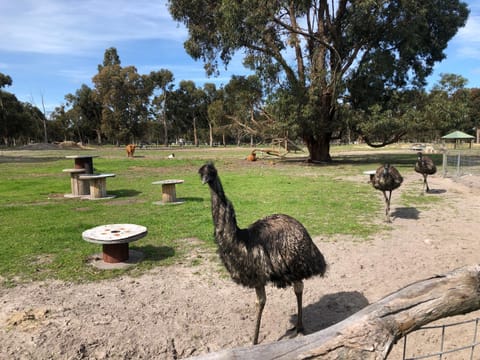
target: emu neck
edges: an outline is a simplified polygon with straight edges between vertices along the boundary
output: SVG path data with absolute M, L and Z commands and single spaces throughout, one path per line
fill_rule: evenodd
M 215 239 L 220 244 L 225 244 L 235 240 L 236 233 L 238 228 L 237 226 L 234 209 L 232 204 L 226 197 L 219 179 L 217 178 L 215 182 L 209 184 L 211 192 L 211 199 L 212 215 L 215 228 Z

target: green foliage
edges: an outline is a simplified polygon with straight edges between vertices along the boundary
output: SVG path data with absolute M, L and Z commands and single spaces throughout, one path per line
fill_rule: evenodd
M 169 0 L 169 10 L 175 20 L 185 23 L 189 31 L 189 37 L 185 43 L 186 50 L 194 59 L 203 59 L 208 73 L 217 73 L 219 60 L 227 65 L 237 51 L 244 51 L 246 63 L 271 90 L 281 89 L 281 108 L 289 111 L 285 120 L 295 119 L 298 126 L 298 133 L 292 135 L 301 137 L 305 142 L 312 160 L 330 161 L 330 140 L 343 131 L 345 122 L 337 116 L 340 98 L 347 99 L 354 108 L 363 103 L 363 109 L 388 101 L 390 91 L 423 86 L 427 76 L 431 74 L 434 64 L 445 57 L 443 52 L 448 42 L 465 22 L 468 16 L 468 9 L 465 3 L 455 0 L 439 2 L 434 0 L 422 1 L 346 1 L 331 3 L 327 0 L 307 1 L 276 1 L 272 2 L 244 1 L 201 1 Z M 388 137 L 395 139 L 402 135 L 398 133 Z M 294 61 L 290 58 L 293 53 Z

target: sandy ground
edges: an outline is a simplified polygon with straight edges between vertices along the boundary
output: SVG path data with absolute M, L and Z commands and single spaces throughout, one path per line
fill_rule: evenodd
M 201 252 L 194 247 L 190 258 L 183 264 L 157 268 L 138 278 L 124 277 L 113 280 L 77 285 L 55 281 L 22 285 L 12 288 L 0 288 L 0 359 L 180 359 L 226 348 L 250 345 L 255 314 L 255 291 L 235 285 L 221 269 L 214 254 Z M 393 229 L 379 234 L 370 241 L 357 241 L 354 237 L 314 238 L 329 264 L 327 277 L 310 279 L 305 282 L 304 303 L 304 320 L 307 334 L 325 328 L 345 318 L 367 305 L 417 280 L 444 273 L 459 267 L 478 263 L 480 202 L 479 179 L 469 176 L 455 182 L 437 175 L 429 178 L 433 194 L 424 195 L 442 197 L 446 199 L 427 210 L 397 207 L 396 203 L 402 188 L 395 192 L 392 199 Z M 296 314 L 295 297 L 291 289 L 280 290 L 269 286 L 267 290 L 267 304 L 263 316 L 259 339 L 261 343 L 274 342 L 292 335 L 287 331 L 294 325 Z M 438 332 L 409 337 L 408 356 L 424 354 L 434 346 L 439 349 Z M 451 334 L 448 346 L 460 346 L 472 339 L 466 339 L 466 331 L 456 329 Z M 400 342 L 393 350 L 388 359 L 402 359 L 402 346 Z M 448 323 L 480 316 L 477 312 L 441 321 Z M 405 181 L 421 189 L 420 177 L 411 175 Z M 469 355 L 457 354 L 443 359 L 470 359 Z M 192 258 L 201 263 L 197 266 L 190 266 Z M 191 242 L 196 239 L 184 239 Z

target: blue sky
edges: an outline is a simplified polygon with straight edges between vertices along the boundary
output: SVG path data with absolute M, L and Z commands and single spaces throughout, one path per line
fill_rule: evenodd
M 187 36 L 185 28 L 171 19 L 164 0 L 41 0 L 0 0 L 0 72 L 9 75 L 13 81 L 13 85 L 4 89 L 15 94 L 19 100 L 29 102 L 41 108 L 43 102 L 48 112 L 65 102 L 64 95 L 73 93 L 84 84 L 91 86 L 91 79 L 97 72 L 97 66 L 102 63 L 105 50 L 110 47 L 116 47 L 123 66 L 134 65 L 142 75 L 154 70 L 167 69 L 174 73 L 175 81 L 192 80 L 200 87 L 207 81 L 219 84 L 226 84 L 232 74 L 245 74 L 239 58 L 230 64 L 227 72 L 222 69 L 221 76 L 214 78 L 206 78 L 202 63 L 193 61 L 184 51 L 183 44 Z M 434 74 L 429 78 L 431 84 L 438 81 L 441 73 L 457 73 L 468 79 L 467 87 L 480 87 L 480 0 L 467 0 L 471 13 L 467 23 L 450 42 L 446 52 L 448 58 L 436 65 Z

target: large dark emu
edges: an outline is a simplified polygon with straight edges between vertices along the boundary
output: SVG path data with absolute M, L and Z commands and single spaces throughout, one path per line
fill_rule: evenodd
M 378 190 L 382 191 L 385 199 L 385 209 L 386 221 L 389 222 L 391 221 L 390 216 L 390 204 L 392 191 L 396 189 L 401 185 L 403 181 L 402 177 L 396 168 L 387 163 L 378 168 L 375 174 L 371 180 L 373 187 Z M 387 192 L 389 193 L 387 197 Z
M 423 175 L 424 180 L 422 189 L 422 193 L 425 192 L 425 187 L 427 194 L 430 190 L 427 180 L 428 175 L 432 175 L 436 173 L 437 170 L 435 165 L 432 159 L 426 156 L 425 156 L 420 152 L 417 153 L 418 158 L 415 165 L 415 171 Z
M 235 282 L 247 287 L 255 288 L 257 298 L 256 303 L 256 320 L 253 341 L 257 345 L 262 314 L 266 301 L 265 285 L 270 281 L 280 289 L 292 284 L 296 296 L 298 309 L 296 329 L 297 333 L 303 332 L 302 309 L 303 280 L 316 275 L 323 276 L 327 267 L 324 257 L 314 243 L 307 231 L 301 223 L 289 216 L 281 214 L 274 214 L 253 223 L 246 229 L 238 228 L 233 205 L 226 197 L 216 169 L 212 163 L 206 163 L 199 170 L 202 182 L 209 184 L 211 195 L 211 207 L 214 226 L 214 235 L 218 248 L 219 256 Z

